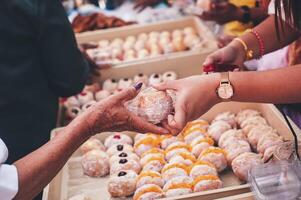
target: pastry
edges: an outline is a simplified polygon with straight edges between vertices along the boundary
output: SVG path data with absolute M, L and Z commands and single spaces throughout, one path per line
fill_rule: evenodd
M 275 131 L 272 127 L 265 125 L 257 125 L 259 126 L 255 126 L 248 132 L 247 137 L 247 138 L 249 142 L 255 151 L 257 149 L 257 145 L 258 141 L 263 135 L 268 134 L 277 134 L 276 129 Z
M 163 81 L 174 80 L 178 79 L 177 78 L 177 74 L 173 71 L 167 71 L 169 72 L 165 72 L 162 77 Z
M 146 154 L 142 157 L 141 158 L 140 162 L 142 166 L 145 166 L 149 161 L 156 160 L 164 160 L 164 154 L 160 153 L 151 153 L 147 154 L 143 153 Z
M 205 138 L 201 136 L 202 137 L 195 138 L 192 142 L 190 146 L 191 147 L 191 151 L 195 157 L 199 157 L 200 154 L 205 150 L 214 145 L 214 141 L 210 138 L 209 137 L 205 137 Z
M 100 48 L 104 48 L 109 47 L 110 43 L 108 40 L 100 40 L 98 43 L 98 47 Z
M 173 157 L 178 154 L 184 152 L 189 153 L 189 147 L 186 143 L 178 141 L 179 142 L 175 142 L 171 144 L 166 148 L 165 153 L 165 159 L 168 161 Z
M 274 133 L 270 133 L 272 134 L 266 134 L 261 137 L 258 141 L 257 147 L 257 151 L 262 154 L 264 154 L 265 150 L 269 147 L 277 145 L 281 145 L 283 142 L 283 138 L 278 135 Z
M 221 120 L 222 121 L 215 121 L 209 126 L 208 131 L 209 132 L 207 132 L 209 136 L 213 138 L 216 143 L 218 143 L 219 140 L 222 134 L 227 131 L 231 129 L 232 128 L 230 124 L 225 121 Z
M 136 37 L 134 36 L 128 36 L 127 38 L 126 36 L 125 42 L 131 42 L 132 43 L 136 42 Z
M 185 130 L 199 128 L 205 131 L 206 131 L 209 126 L 209 125 L 208 121 L 202 119 L 199 119 L 195 120 L 191 122 L 187 123 L 186 128 L 185 126 Z
M 124 143 L 126 144 L 115 144 L 108 148 L 107 153 L 110 156 L 114 156 L 112 155 L 118 154 L 123 152 L 127 152 L 130 153 L 134 151 L 132 146 L 128 144 Z
M 202 161 L 197 161 L 191 168 L 190 172 L 189 174 L 191 178 L 195 179 L 200 176 L 205 175 L 213 175 L 218 176 L 218 173 L 214 165 L 208 162 Z
M 247 141 L 246 136 L 245 136 L 243 131 L 239 129 L 231 129 L 227 131 L 222 134 L 219 140 L 218 145 L 219 147 L 224 148 L 230 143 L 231 143 L 235 140 L 243 140 Z
M 186 152 L 181 152 L 183 153 L 180 153 L 172 157 L 169 161 L 169 163 L 181 163 L 187 166 L 189 166 L 193 165 L 196 161 L 196 159 L 194 155 L 190 153 Z
M 110 168 L 109 157 L 105 152 L 98 149 L 96 149 L 89 151 L 83 155 L 81 163 L 82 165 L 83 173 L 89 176 L 94 177 L 100 177 L 108 175 Z
M 77 117 L 77 116 L 81 114 L 82 110 L 78 107 L 68 107 L 66 111 L 66 115 L 67 117 L 68 118 L 72 120 Z
M 198 160 L 209 162 L 213 164 L 216 168 L 218 172 L 222 172 L 223 170 L 227 168 L 227 164 L 226 153 L 223 149 L 216 147 L 210 147 L 202 152 L 199 157 Z
M 179 176 L 181 177 L 177 177 L 173 178 L 166 182 L 165 186 L 164 184 L 163 190 L 165 194 L 166 197 L 174 197 L 187 194 L 192 193 L 193 185 L 193 179 L 188 176 Z
M 159 199 L 163 197 L 164 197 L 163 190 L 158 185 L 152 184 L 147 184 L 137 189 L 133 197 L 133 200 L 150 200 Z
M 164 185 L 164 181 L 160 173 L 155 171 L 144 171 L 139 174 L 137 182 L 137 188 L 139 188 L 143 186 L 143 185 L 152 184 L 160 186 L 158 187 L 163 187 Z
M 85 92 L 90 92 L 95 93 L 101 89 L 99 83 L 95 83 L 93 84 L 85 85 L 84 89 L 82 90 Z
M 236 128 L 237 125 L 236 124 L 235 114 L 229 111 L 228 112 L 224 112 L 217 115 L 212 122 L 213 123 L 219 121 L 224 121 L 228 123 L 232 128 Z
M 149 159 L 143 167 L 142 171 L 152 171 L 161 172 L 161 171 L 165 165 L 166 163 L 165 159 L 164 159 L 161 157 L 153 157 Z
M 185 27 L 183 30 L 184 35 L 187 35 L 185 36 L 190 35 L 196 35 L 197 34 L 195 29 L 191 27 Z
M 127 78 L 122 78 L 124 79 L 120 79 L 118 83 L 118 87 L 116 87 L 120 90 L 126 89 L 132 86 L 133 85 L 133 81 L 131 79 Z
M 136 153 L 140 156 L 142 156 L 142 154 L 151 149 L 157 147 L 159 147 L 160 142 L 158 138 L 156 137 L 146 137 L 141 139 L 137 142 L 135 142 L 134 149 Z
M 162 135 L 161 138 L 161 140 L 160 144 L 161 148 L 165 150 L 169 145 L 173 143 L 178 141 L 179 139 L 177 137 L 170 135 Z
M 160 38 L 170 38 L 171 36 L 170 32 L 166 31 L 164 31 L 160 33 Z
M 115 47 L 111 49 L 111 55 L 112 59 L 116 59 L 121 60 L 123 59 L 123 50 L 121 48 Z
M 127 197 L 133 195 L 136 189 L 137 179 L 137 175 L 134 171 L 128 170 L 123 170 L 125 171 L 120 171 L 120 172 L 114 175 L 110 176 L 108 184 L 108 191 L 111 195 L 113 197 Z
M 136 162 L 140 162 L 140 158 L 134 153 L 130 152 L 121 152 L 116 154 L 115 154 L 110 157 L 110 163 L 111 165 L 118 162 L 120 159 L 135 160 Z
M 146 33 L 142 33 L 138 35 L 138 40 L 140 40 L 147 41 L 148 39 L 148 35 Z
M 133 159 L 124 158 L 120 158 L 120 159 L 113 163 L 111 163 L 110 174 L 112 175 L 117 174 L 121 171 L 127 170 L 131 170 L 137 173 L 138 175 L 141 170 L 141 166 L 139 162 L 137 162 Z
M 148 84 L 148 78 L 145 74 L 141 73 L 137 74 L 134 78 L 134 83 L 139 83 L 139 82 L 143 83 L 144 86 L 147 86 Z
M 245 120 L 248 118 L 256 116 L 261 116 L 260 112 L 256 111 L 258 110 L 248 109 L 244 109 L 246 110 L 243 110 L 237 113 L 236 118 L 236 120 L 239 125 Z
M 117 38 L 115 39 L 111 42 L 110 46 L 114 48 L 122 48 L 124 42 L 121 38 Z
M 187 144 L 191 144 L 191 143 L 194 139 L 198 137 L 199 138 L 203 137 L 204 139 L 207 136 L 206 131 L 205 129 L 199 128 L 189 128 L 189 129 L 182 133 L 183 138 L 184 140 Z
M 81 106 L 82 105 L 83 105 L 89 102 L 94 100 L 94 96 L 92 92 L 83 92 L 78 95 L 78 100 Z
M 81 145 L 80 150 L 82 154 L 88 153 L 87 152 L 95 149 L 98 150 L 96 149 L 103 151 L 105 151 L 105 147 L 100 140 L 99 140 L 95 138 L 91 138 L 86 141 L 86 142 Z
M 130 51 L 128 50 L 133 50 L 135 45 L 135 42 L 127 41 L 123 43 L 123 47 L 122 47 L 125 52 Z
M 204 175 L 197 177 L 194 181 L 194 192 L 199 192 L 211 190 L 222 188 L 222 182 L 217 176 L 213 175 Z
M 159 38 L 160 34 L 159 32 L 153 31 L 149 33 L 149 38 Z
M 67 98 L 65 102 L 64 101 L 64 105 L 66 108 L 73 107 L 80 107 L 80 103 L 76 96 L 72 96 L 68 98 Z
M 195 46 L 200 43 L 200 40 L 198 36 L 194 35 L 186 35 L 184 38 L 184 44 L 186 47 L 191 49 Z
M 234 173 L 239 179 L 243 181 L 247 181 L 248 177 L 248 173 L 252 167 L 256 165 L 263 164 L 261 157 L 259 154 L 256 154 L 251 152 L 247 152 L 242 154 L 241 154 L 232 161 L 232 168 Z
M 154 85 L 162 82 L 162 76 L 159 74 L 158 74 L 154 73 L 156 74 L 151 74 L 149 78 L 149 83 L 150 85 Z
M 92 100 L 93 101 L 90 101 L 86 103 L 82 106 L 82 111 L 85 111 L 86 110 L 95 104 L 96 104 L 96 101 Z
M 104 81 L 103 84 L 103 90 L 105 90 L 111 93 L 112 93 L 117 89 L 118 85 L 117 81 L 114 79 L 108 79 Z
M 134 48 L 137 52 L 141 51 L 141 50 L 146 48 L 146 42 L 143 40 L 137 40 L 135 43 Z
M 138 51 L 137 54 L 137 58 L 142 59 L 143 59 L 149 56 L 149 53 L 147 49 L 142 49 Z
M 141 134 L 140 133 L 136 134 L 134 138 L 134 142 L 137 143 L 141 140 L 147 138 L 152 138 L 156 140 L 159 140 L 160 138 L 160 136 L 155 134 L 149 133 L 145 134 Z
M 111 135 L 108 137 L 106 139 L 104 143 L 104 144 L 107 149 L 115 144 L 126 144 L 131 145 L 133 144 L 133 140 L 127 135 L 120 133 L 116 133 L 112 135 Z
M 175 49 L 175 51 L 179 51 L 178 52 L 186 50 L 186 47 L 182 38 L 174 38 L 172 41 L 172 43 Z
M 247 135 L 252 128 L 259 125 L 268 125 L 266 120 L 263 117 L 259 116 L 254 116 L 256 117 L 251 117 L 244 120 L 240 125 L 240 126 L 243 130 L 246 135 Z
M 181 30 L 177 29 L 173 31 L 172 34 L 172 38 L 176 38 L 181 37 L 183 36 L 183 32 Z
M 189 174 L 189 167 L 183 164 L 179 163 L 169 163 L 164 166 L 162 170 L 162 176 L 163 178 L 166 182 L 171 179 L 177 177 L 184 176 L 188 176 Z
M 164 54 L 172 53 L 175 52 L 175 48 L 172 43 L 169 43 L 167 44 L 163 47 L 161 47 Z
M 96 101 L 100 101 L 104 99 L 105 99 L 111 95 L 110 92 L 109 92 L 106 90 L 101 90 L 95 93 L 95 97 Z
M 234 141 L 225 147 L 226 154 L 227 156 L 228 164 L 231 165 L 232 161 L 238 156 L 243 153 L 250 152 L 251 152 L 251 148 L 249 143 L 247 141 L 243 140 L 238 140 Z

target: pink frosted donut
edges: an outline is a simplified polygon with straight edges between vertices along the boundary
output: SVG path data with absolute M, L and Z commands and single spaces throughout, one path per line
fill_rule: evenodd
M 222 134 L 227 131 L 231 129 L 231 125 L 226 122 L 221 120 L 222 121 L 215 121 L 209 126 L 208 131 L 209 132 L 207 132 L 209 136 L 213 138 L 216 143 L 218 143 L 219 140 Z
M 133 141 L 131 137 L 127 135 L 120 133 L 116 133 L 112 135 L 111 135 L 108 137 L 106 139 L 104 143 L 105 147 L 108 148 L 116 144 L 125 144 L 132 145 L 133 143 Z
M 105 151 L 105 148 L 101 141 L 95 138 L 91 138 L 89 139 L 85 142 L 85 143 L 81 145 L 80 149 L 82 154 L 84 154 L 88 152 L 89 151 L 96 149 L 103 151 Z
M 92 150 L 83 155 L 81 163 L 84 174 L 85 174 L 92 177 L 100 177 L 108 175 L 110 168 L 109 160 L 109 156 L 104 152 L 100 150 L 96 149 L 98 150 L 93 149 L 95 150 Z
M 111 163 L 111 167 L 110 172 L 111 175 L 119 173 L 120 171 L 129 170 L 135 171 L 138 174 L 141 170 L 141 166 L 138 161 L 137 163 L 135 160 L 129 160 L 126 158 L 121 158 L 114 163 Z
M 120 171 L 120 172 L 114 175 L 110 176 L 108 184 L 108 190 L 112 197 L 127 197 L 133 195 L 136 189 L 137 178 L 137 174 L 133 171 L 129 170 L 123 170 L 125 171 Z

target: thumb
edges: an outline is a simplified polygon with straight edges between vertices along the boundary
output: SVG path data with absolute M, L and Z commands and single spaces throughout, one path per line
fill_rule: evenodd
M 168 118 L 168 122 L 171 127 L 181 130 L 183 129 L 186 123 L 186 116 L 185 112 L 186 113 L 182 106 L 178 103 L 176 103 L 175 108 L 175 114 L 174 116 L 170 115 Z
M 222 62 L 223 58 L 222 60 L 222 53 L 221 55 L 220 50 L 218 50 L 218 51 L 212 54 L 211 54 L 208 56 L 203 64 L 203 66 L 207 66 L 213 64 Z
M 151 86 L 154 88 L 161 91 L 170 90 L 174 90 L 178 89 L 176 87 L 176 81 L 165 81 L 165 82 L 153 85 Z
M 131 100 L 137 96 L 143 84 L 143 82 L 142 84 L 141 82 L 136 84 L 132 87 L 130 87 L 128 88 L 123 90 L 116 95 L 116 100 L 122 102 Z

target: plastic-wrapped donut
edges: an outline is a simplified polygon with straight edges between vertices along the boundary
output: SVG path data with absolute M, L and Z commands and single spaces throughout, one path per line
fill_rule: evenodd
M 258 165 L 263 163 L 262 159 L 261 161 L 261 156 L 258 154 L 256 154 L 251 152 L 247 152 L 242 154 L 241 154 L 232 161 L 232 168 L 234 173 L 239 179 L 243 181 L 247 181 L 248 177 L 248 172 L 253 166 Z
M 202 138 L 197 138 L 192 141 L 191 146 L 191 151 L 194 155 L 195 157 L 199 157 L 200 154 L 205 150 L 209 148 L 209 147 L 214 145 L 214 141 L 209 137 L 204 137 L 206 138 L 200 137 Z
M 220 172 L 227 168 L 227 164 L 226 153 L 223 149 L 216 147 L 210 147 L 202 152 L 198 159 L 199 160 L 209 162 L 213 164 L 216 168 L 218 172 Z
M 254 116 L 256 117 L 252 117 L 248 118 L 241 123 L 240 126 L 243 130 L 245 134 L 248 134 L 251 129 L 256 126 L 261 125 L 267 125 L 267 122 L 263 117 L 259 116 Z
M 164 186 L 164 181 L 160 173 L 155 171 L 144 171 L 139 174 L 137 182 L 137 188 L 139 188 L 143 186 L 143 185 L 150 184 L 154 184 L 159 186 L 162 187 Z
M 165 153 L 165 157 L 168 162 L 173 156 L 174 156 L 180 153 L 185 152 L 189 153 L 189 147 L 186 143 L 182 142 L 178 141 L 180 142 L 175 142 L 171 144 L 166 148 Z
M 232 161 L 238 156 L 243 153 L 250 152 L 251 152 L 251 148 L 249 143 L 247 141 L 243 140 L 236 140 L 234 141 L 225 147 L 225 149 L 227 156 L 228 164 L 231 165 Z
M 194 155 L 190 153 L 185 152 L 181 152 L 183 153 L 180 153 L 174 156 L 170 159 L 169 163 L 181 163 L 187 165 L 185 166 L 190 166 L 194 164 L 196 161 L 196 159 Z
M 193 179 L 188 176 L 179 176 L 181 177 L 177 177 L 173 178 L 166 182 L 166 183 L 163 188 L 163 190 L 165 194 L 166 197 L 173 197 L 187 194 L 192 193 L 193 185 Z
M 218 173 L 214 165 L 208 162 L 204 161 L 197 161 L 192 167 L 189 174 L 191 178 L 195 179 L 200 176 L 203 175 L 213 175 L 218 176 Z
M 218 145 L 219 147 L 224 148 L 230 143 L 231 143 L 235 140 L 243 140 L 247 141 L 246 137 L 244 133 L 241 129 L 231 129 L 227 131 L 222 134 L 219 140 Z
M 134 150 L 132 146 L 128 144 L 124 143 L 126 144 L 116 144 L 112 145 L 109 149 L 108 147 L 107 154 L 110 156 L 114 156 L 112 155 L 116 154 L 124 152 L 133 152 Z
M 157 185 L 153 184 L 147 184 L 137 189 L 133 197 L 133 200 L 150 200 L 159 199 L 165 196 L 164 195 L 162 188 Z
M 258 125 L 251 129 L 247 135 L 248 140 L 252 147 L 256 150 L 257 148 L 257 144 L 259 140 L 263 135 L 268 134 L 277 134 L 276 129 L 275 131 L 272 127 L 264 125 Z
M 118 86 L 118 82 L 114 79 L 108 79 L 104 81 L 103 84 L 103 90 L 105 90 L 111 93 L 112 93 L 116 90 Z
M 162 76 L 163 81 L 174 80 L 178 79 L 177 78 L 177 74 L 173 71 L 167 71 L 169 72 L 165 72 Z
M 194 181 L 194 192 L 198 192 L 212 190 L 222 188 L 223 185 L 221 180 L 216 176 L 212 175 L 204 175 L 197 177 Z
M 116 133 L 112 135 L 111 135 L 108 137 L 106 139 L 104 143 L 104 144 L 107 149 L 112 146 L 116 144 L 126 144 L 131 145 L 133 144 L 133 140 L 127 135 L 120 133 Z
M 164 166 L 162 170 L 162 176 L 165 181 L 167 181 L 175 177 L 186 176 L 190 175 L 189 174 L 189 167 L 183 164 L 179 163 L 169 163 Z
M 117 154 L 114 154 L 110 159 L 110 163 L 111 165 L 115 163 L 119 162 L 120 159 L 135 160 L 136 162 L 140 162 L 140 158 L 134 153 L 130 152 L 121 152 Z
M 155 74 L 151 74 L 149 78 L 149 84 L 152 85 L 157 84 L 162 82 L 162 75 L 161 74 L 153 73 Z
M 136 189 L 137 179 L 137 175 L 134 171 L 128 170 L 123 170 L 125 171 L 120 171 L 120 172 L 114 175 L 110 176 L 108 184 L 108 190 L 112 197 L 127 197 L 133 195 Z
M 86 142 L 81 145 L 80 149 L 82 154 L 84 154 L 88 152 L 89 151 L 96 149 L 103 151 L 105 151 L 105 147 L 100 140 L 99 140 L 95 138 L 91 138 L 86 141 Z
M 269 133 L 271 134 L 266 134 L 261 137 L 258 142 L 257 147 L 257 151 L 260 153 L 264 154 L 265 150 L 270 147 L 273 146 L 277 145 L 281 145 L 283 142 L 283 138 L 278 135 L 274 133 Z
M 68 107 L 66 111 L 66 114 L 67 118 L 71 119 L 71 120 L 75 118 L 79 115 L 81 114 L 82 110 L 78 107 Z
M 95 93 L 95 97 L 96 101 L 100 101 L 104 99 L 105 99 L 111 95 L 112 94 L 108 91 L 106 90 L 103 90 L 99 91 Z
M 82 105 L 83 105 L 89 102 L 94 100 L 94 96 L 92 92 L 83 92 L 78 95 L 78 100 L 81 106 Z
M 132 86 L 133 82 L 131 79 L 127 78 L 122 78 L 124 79 L 120 79 L 118 83 L 118 89 L 121 90 L 128 88 Z
M 243 110 L 237 113 L 236 118 L 236 120 L 239 125 L 245 120 L 248 118 L 256 116 L 261 116 L 260 112 L 256 111 L 258 110 L 248 109 L 244 109 L 246 110 Z
M 140 156 L 142 156 L 142 154 L 149 150 L 153 148 L 159 147 L 160 143 L 160 140 L 156 137 L 146 137 L 142 139 L 141 139 L 137 142 L 135 143 L 134 147 L 135 153 L 139 155 Z
M 115 174 L 119 173 L 120 171 L 129 170 L 135 171 L 137 174 L 141 171 L 141 167 L 140 163 L 135 161 L 134 159 L 121 158 L 116 162 L 111 164 L 110 174 L 112 175 Z
M 237 125 L 236 124 L 235 114 L 231 112 L 227 111 L 229 112 L 224 112 L 217 115 L 212 122 L 213 123 L 217 121 L 224 121 L 228 123 L 232 128 L 236 128 Z
M 85 154 L 83 155 L 81 163 L 84 174 L 85 174 L 92 177 L 100 177 L 108 175 L 110 169 L 109 156 L 104 152 L 100 150 L 94 150 L 96 149 L 89 151 Z
M 82 110 L 83 112 L 95 104 L 96 104 L 96 101 L 93 100 L 88 102 L 82 106 Z
M 227 131 L 231 129 L 231 125 L 224 121 L 214 121 L 209 127 L 207 132 L 209 136 L 213 138 L 216 143 L 218 143 L 219 140 L 222 134 Z

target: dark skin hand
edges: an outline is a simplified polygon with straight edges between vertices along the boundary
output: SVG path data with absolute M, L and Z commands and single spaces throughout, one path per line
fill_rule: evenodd
M 135 0 L 135 4 L 134 8 L 136 11 L 137 9 L 139 13 L 140 12 L 144 10 L 145 8 L 149 7 L 153 7 L 157 5 L 162 2 L 164 1 L 161 0 Z

